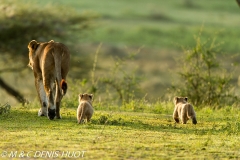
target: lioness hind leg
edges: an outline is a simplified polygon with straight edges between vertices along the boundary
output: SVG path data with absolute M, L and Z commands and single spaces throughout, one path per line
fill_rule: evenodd
M 43 78 L 43 83 L 44 87 L 48 100 L 48 118 L 51 120 L 53 120 L 56 114 L 56 107 L 55 107 L 53 90 L 54 86 L 52 85 L 51 87 L 51 84 L 54 84 L 54 80 L 51 78 L 54 76 L 49 75 L 45 75 L 44 80 Z
M 62 94 L 61 94 L 57 84 L 56 82 L 55 92 L 56 91 L 55 99 L 56 107 L 56 117 L 57 119 L 61 119 L 60 112 L 60 108 L 62 97 L 63 97 Z
M 54 104 L 52 91 L 50 90 L 48 94 L 47 93 L 49 103 L 48 104 L 48 118 L 51 120 L 53 120 L 56 114 L 56 109 Z
M 38 95 L 40 101 L 41 107 L 38 112 L 38 116 L 47 116 L 47 102 L 48 104 L 46 93 L 44 89 L 43 82 L 41 78 L 36 78 L 35 80 L 35 84 Z
M 61 119 L 60 110 L 60 102 L 56 102 L 56 117 L 57 119 Z

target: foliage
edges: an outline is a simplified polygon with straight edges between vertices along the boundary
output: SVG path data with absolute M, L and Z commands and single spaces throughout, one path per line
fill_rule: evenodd
M 38 41 L 48 41 L 55 38 L 57 39 L 61 38 L 65 38 L 69 37 L 69 30 L 78 32 L 78 34 L 87 28 L 89 28 L 89 21 L 94 16 L 89 14 L 87 15 L 82 14 L 77 14 L 74 10 L 70 8 L 66 8 L 59 6 L 54 6 L 54 10 L 52 5 L 44 6 L 38 6 L 35 4 L 25 3 L 23 4 L 16 0 L 2 0 L 0 7 L 0 20 L 1 26 L 0 39 L 1 43 L 0 46 L 0 51 L 4 53 L 6 52 L 11 54 L 15 56 L 18 55 L 26 55 L 27 45 L 30 40 L 35 39 Z
M 138 77 L 143 75 L 147 77 L 147 81 L 139 81 L 142 89 L 147 91 L 150 97 L 158 98 L 164 95 L 164 90 L 169 87 L 172 81 L 169 77 L 176 74 L 174 73 L 169 74 L 168 70 L 176 67 L 172 57 L 179 56 L 179 49 L 175 44 L 180 43 L 186 46 L 191 46 L 195 44 L 192 40 L 192 35 L 198 31 L 199 27 L 203 22 L 206 27 L 205 32 L 202 36 L 206 38 L 216 31 L 220 31 L 221 40 L 225 42 L 222 48 L 229 55 L 226 59 L 227 63 L 235 62 L 239 63 L 239 58 L 230 59 L 233 53 L 238 53 L 239 49 L 238 41 L 233 41 L 238 38 L 240 34 L 237 23 L 239 8 L 233 0 L 232 2 L 215 0 L 209 1 L 208 0 L 196 1 L 191 0 L 173 1 L 155 0 L 149 1 L 139 0 L 137 4 L 133 1 L 119 1 L 114 3 L 104 0 L 100 4 L 97 0 L 65 1 L 62 0 L 56 1 L 43 0 L 39 1 L 35 0 L 31 1 L 27 0 L 2 0 L 0 6 L 0 19 L 1 25 L 0 29 L 1 49 L 1 54 L 0 65 L 2 69 L 9 66 L 19 68 L 23 66 L 25 69 L 28 59 L 26 56 L 27 52 L 27 44 L 32 38 L 41 41 L 48 41 L 52 39 L 66 43 L 69 46 L 73 46 L 70 53 L 78 56 L 71 57 L 71 70 L 68 78 L 86 79 L 91 83 L 91 78 L 88 74 L 91 69 L 91 63 L 85 63 L 86 58 L 92 60 L 88 50 L 94 49 L 101 42 L 110 49 L 105 53 L 105 60 L 102 64 L 106 64 L 113 54 L 116 55 L 111 49 L 116 48 L 119 53 L 123 54 L 124 50 L 122 46 L 127 46 L 133 48 L 145 45 L 144 50 L 141 51 L 140 58 L 133 60 L 140 66 L 135 75 Z M 25 76 L 22 82 L 19 78 L 15 89 L 23 91 L 23 96 L 29 96 L 28 99 L 34 97 L 34 87 L 30 82 L 27 88 L 20 84 L 33 77 L 30 71 L 26 73 L 27 68 L 24 73 L 14 72 L 14 74 L 0 75 L 5 81 L 7 78 L 9 83 L 14 84 L 15 77 Z M 74 23 L 68 23 L 67 18 L 78 17 L 84 19 Z M 105 71 L 109 71 L 109 68 L 104 68 L 98 64 L 97 70 Z M 85 29 L 94 25 L 96 30 L 89 30 L 92 32 L 85 32 Z M 91 20 L 97 13 L 102 18 L 92 21 Z M 4 39 L 5 32 L 10 34 L 11 40 Z M 1 99 L 5 99 L 9 97 L 4 91 L 1 95 Z M 234 83 L 236 82 L 238 75 L 234 74 Z M 107 85 L 109 89 L 116 91 L 111 85 Z M 120 98 L 119 93 L 112 99 Z M 47 23 L 43 23 L 43 18 L 47 19 Z M 19 33 L 16 26 L 20 26 Z M 34 21 L 37 26 L 32 26 Z M 12 43 L 16 39 L 18 43 Z M 106 10 L 106 3 L 109 7 Z M 89 18 L 85 22 L 84 18 Z M 9 30 L 5 27 L 9 25 Z M 11 104 L 16 102 L 11 100 Z M 213 12 L 216 14 L 208 14 Z M 25 55 L 20 57 L 17 55 Z M 146 9 L 142 10 L 143 6 Z M 23 20 L 20 15 L 23 15 Z M 136 7 L 129 7 L 133 5 Z
M 204 106 L 206 105 L 219 108 L 227 105 L 231 105 L 238 100 L 234 93 L 234 89 L 230 82 L 232 81 L 231 73 L 227 73 L 220 63 L 216 55 L 219 54 L 218 48 L 220 44 L 216 44 L 215 39 L 209 40 L 203 43 L 200 36 L 195 38 L 196 42 L 196 46 L 189 50 L 185 50 L 183 59 L 179 62 L 181 68 L 178 74 L 179 74 L 182 80 L 180 84 L 172 86 L 172 90 L 176 92 L 175 94 L 184 96 L 188 96 L 197 106 Z
M 118 95 L 118 100 L 119 98 L 120 102 L 128 102 L 134 97 L 136 92 L 137 94 L 140 89 L 138 85 L 139 85 L 139 80 L 134 73 L 127 73 L 121 70 L 120 69 L 121 76 L 117 75 L 119 76 L 114 75 L 116 76 L 113 75 L 109 77 L 107 76 L 103 77 L 101 80 L 102 83 L 110 86 L 115 90 Z M 106 89 L 108 90 L 107 87 Z
M 100 77 L 100 82 L 106 85 L 105 89 L 108 90 L 114 89 L 118 95 L 118 99 L 119 99 L 121 103 L 127 102 L 127 103 L 132 100 L 130 99 L 137 98 L 138 94 L 141 92 L 139 84 L 141 80 L 140 75 L 136 75 L 136 68 L 126 69 L 127 64 L 128 60 L 132 60 L 133 62 L 135 55 L 138 53 L 129 53 L 126 57 L 122 57 L 122 58 L 116 56 L 114 59 L 115 62 L 113 67 L 109 68 L 109 72 L 106 72 L 109 74 L 103 75 L 101 79 Z M 109 85 L 112 88 L 108 88 Z
M 37 5 L 37 3 L 27 2 L 24 3 L 18 0 L 2 0 L 0 4 L 0 49 L 1 57 L 0 62 L 1 74 L 0 75 L 3 83 L 5 79 L 13 79 L 13 75 L 9 78 L 4 76 L 11 71 L 17 74 L 21 74 L 22 71 L 27 68 L 26 65 L 28 60 L 28 56 L 27 46 L 29 42 L 33 39 L 44 42 L 48 41 L 52 39 L 56 41 L 60 41 L 67 45 L 70 48 L 74 47 L 71 42 L 78 38 L 87 30 L 91 27 L 90 21 L 96 18 L 97 16 L 89 12 L 87 13 L 79 13 L 74 9 L 57 5 Z M 9 82 L 1 85 L 1 87 L 7 91 L 5 92 L 14 97 L 23 104 L 26 98 L 23 96 L 19 97 L 22 95 L 23 89 L 21 87 L 23 85 L 15 85 L 16 80 L 13 84 L 10 80 Z M 79 59 L 72 58 L 71 61 L 72 64 L 77 63 L 74 61 L 79 61 Z M 19 93 L 17 97 L 14 93 Z M 15 90 L 13 86 L 17 86 Z M 74 57 L 73 53 L 70 54 Z M 20 76 L 26 78 L 21 75 L 18 75 Z M 80 63 L 81 65 L 85 64 Z
M 78 80 L 74 80 L 70 86 L 74 84 L 74 87 L 70 89 L 74 95 L 81 93 L 90 93 L 94 94 L 94 97 L 97 97 L 102 100 L 97 101 L 97 103 L 102 103 L 110 105 L 114 104 L 116 102 L 125 103 L 129 103 L 132 99 L 139 98 L 141 94 L 141 90 L 139 84 L 141 80 L 140 76 L 136 74 L 137 70 L 137 66 L 134 68 L 128 69 L 130 62 L 134 60 L 136 55 L 139 51 L 131 53 L 121 57 L 117 56 L 112 57 L 114 66 L 104 69 L 103 73 L 98 66 L 98 55 L 101 48 L 101 43 L 97 49 L 93 60 L 92 69 L 90 72 L 91 74 L 89 79 L 84 78 Z M 109 104 L 111 100 L 112 104 Z
M 5 114 L 11 113 L 10 112 L 11 106 L 7 103 L 3 105 L 0 104 L 0 115 Z
M 123 104 L 124 108 L 129 108 L 129 110 L 137 111 L 141 111 L 139 104 L 143 102 L 141 98 L 140 99 L 141 93 L 140 87 L 139 85 L 141 78 L 135 74 L 136 70 L 130 71 L 132 70 L 125 71 L 125 66 L 126 68 L 128 56 L 122 58 L 116 57 L 114 60 L 116 65 L 112 68 L 108 68 L 104 73 L 99 72 L 97 65 L 97 57 L 99 50 L 98 48 L 93 61 L 93 68 L 91 72 L 91 78 L 87 79 L 86 78 L 80 79 L 68 79 L 69 88 L 68 89 L 68 94 L 63 98 L 62 102 L 62 106 L 66 106 L 67 108 L 78 107 L 78 95 L 81 93 L 92 93 L 94 96 L 94 100 L 93 104 L 95 109 L 101 109 L 110 110 L 114 106 L 119 109 L 120 109 L 118 104 Z

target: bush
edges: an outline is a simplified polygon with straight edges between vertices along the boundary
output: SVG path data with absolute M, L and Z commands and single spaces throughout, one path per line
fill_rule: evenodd
M 200 36 L 195 39 L 196 41 L 196 46 L 189 50 L 184 50 L 184 55 L 183 59 L 179 62 L 181 69 L 178 74 L 180 75 L 182 82 L 178 85 L 173 85 L 171 89 L 178 95 L 187 96 L 193 101 L 195 105 L 200 106 L 208 105 L 214 108 L 219 108 L 225 105 L 230 105 L 234 103 L 238 98 L 234 95 L 234 88 L 230 84 L 231 79 L 232 81 L 231 73 L 227 73 L 223 68 L 220 63 L 217 59 L 216 54 L 219 53 L 218 49 L 220 44 L 215 44 L 215 38 L 208 40 L 204 43 L 201 42 Z
M 59 40 L 60 39 L 68 39 L 72 40 L 71 38 L 73 34 L 72 32 L 83 32 L 87 27 L 88 29 L 90 25 L 89 21 L 95 16 L 92 14 L 85 15 L 83 14 L 79 14 L 74 10 L 70 8 L 66 8 L 59 6 L 48 5 L 40 7 L 37 4 L 35 5 L 28 3 L 22 3 L 16 0 L 3 0 L 0 5 L 0 20 L 1 26 L 0 31 L 0 40 L 1 42 L 0 47 L 0 51 L 14 56 L 18 55 L 27 56 L 27 45 L 30 40 L 34 39 L 38 41 L 48 41 L 54 38 Z M 69 33 L 70 29 L 72 33 Z
M 7 103 L 3 105 L 0 105 L 0 115 L 5 114 L 11 113 L 10 112 L 11 106 Z
M 93 63 L 93 67 L 91 72 L 91 76 L 90 80 L 86 80 L 85 82 L 82 86 L 82 88 L 86 87 L 89 88 L 84 90 L 86 90 L 91 93 L 92 93 L 100 99 L 101 99 L 100 102 L 107 102 L 108 105 L 110 103 L 108 102 L 121 104 L 126 103 L 130 103 L 131 99 L 140 97 L 141 92 L 140 85 L 141 77 L 136 74 L 137 70 L 137 67 L 129 69 L 128 67 L 129 63 L 129 60 L 133 60 L 139 51 L 132 53 L 132 52 L 123 57 L 117 57 L 119 56 L 112 57 L 114 65 L 113 66 L 108 68 L 102 74 L 101 70 L 100 73 L 97 66 L 98 56 L 99 52 L 101 48 L 101 44 L 100 44 L 95 54 L 95 57 Z

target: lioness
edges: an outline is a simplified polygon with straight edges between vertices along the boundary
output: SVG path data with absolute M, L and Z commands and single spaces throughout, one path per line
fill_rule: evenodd
M 38 113 L 39 116 L 47 116 L 51 121 L 56 115 L 56 118 L 60 118 L 60 104 L 62 97 L 66 94 L 67 90 L 66 76 L 67 76 L 69 69 L 70 56 L 68 48 L 64 44 L 56 42 L 52 40 L 48 42 L 37 42 L 36 40 L 32 40 L 28 45 L 29 53 L 29 62 L 28 66 L 33 70 L 35 79 L 35 84 L 38 95 L 41 105 L 41 107 Z
M 77 119 L 79 124 L 83 122 L 84 119 L 87 119 L 87 122 L 89 122 L 92 116 L 94 111 L 92 105 L 93 98 L 93 94 L 88 94 L 84 93 L 86 94 L 80 94 L 79 97 L 79 105 L 77 109 Z
M 175 108 L 173 114 L 173 118 L 175 121 L 175 122 L 179 123 L 179 119 L 181 120 L 183 124 L 186 124 L 189 119 L 192 118 L 192 122 L 193 124 L 197 124 L 196 115 L 192 105 L 187 102 L 188 98 L 186 97 L 175 97 L 174 100 Z

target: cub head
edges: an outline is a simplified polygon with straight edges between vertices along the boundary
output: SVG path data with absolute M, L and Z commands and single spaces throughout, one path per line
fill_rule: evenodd
M 176 105 L 178 103 L 186 103 L 188 99 L 188 97 L 175 97 L 174 100 L 174 104 Z
M 79 94 L 79 102 L 84 101 L 92 102 L 93 100 L 93 94 L 89 94 L 85 93 L 83 94 Z
M 29 63 L 28 65 L 32 70 L 33 68 L 34 61 L 33 60 L 35 56 L 35 52 L 40 44 L 41 43 L 39 43 L 35 40 L 34 40 L 30 41 L 30 43 L 28 44 L 29 54 Z

